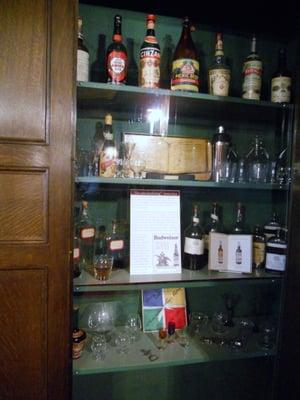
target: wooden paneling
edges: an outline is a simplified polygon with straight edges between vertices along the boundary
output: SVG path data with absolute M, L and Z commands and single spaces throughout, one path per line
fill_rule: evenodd
M 35 171 L 37 170 L 0 170 L 0 202 L 2 210 L 0 216 L 0 242 L 46 242 L 48 234 L 48 177 L 47 170 Z
M 16 1 L 8 0 L 1 0 L 0 34 L 1 39 L 0 50 L 1 54 L 0 73 L 0 117 L 1 121 L 0 130 L 0 140 L 42 142 L 46 140 L 47 114 L 46 110 L 47 102 L 47 80 L 48 68 L 47 64 L 48 36 L 48 26 L 47 1 L 23 0 Z
M 47 334 L 46 328 L 47 306 L 47 271 L 42 269 L 26 270 L 0 271 L 0 291 L 1 339 L 3 343 L 1 347 L 0 378 L 1 389 L 0 398 L 12 400 L 35 400 L 45 398 L 46 380 Z

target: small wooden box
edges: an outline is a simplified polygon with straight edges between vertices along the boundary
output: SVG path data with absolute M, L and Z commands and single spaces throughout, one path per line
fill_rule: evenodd
M 124 133 L 124 142 L 135 143 L 135 146 L 132 152 L 131 159 L 142 159 L 146 161 L 146 172 L 174 175 L 179 174 L 193 174 L 196 180 L 208 180 L 211 178 L 212 160 L 212 154 L 211 143 L 208 139 L 202 138 L 192 138 L 152 136 L 143 134 L 129 133 Z

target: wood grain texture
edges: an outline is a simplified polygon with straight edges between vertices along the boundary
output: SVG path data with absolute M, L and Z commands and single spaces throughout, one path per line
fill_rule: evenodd
M 47 170 L 12 170 L 8 169 L 4 170 L 0 170 L 0 185 L 1 189 L 0 194 L 1 213 L 0 214 L 0 242 L 46 242 L 48 239 L 48 174 Z
M 45 398 L 46 380 L 47 334 L 46 328 L 47 304 L 47 271 L 43 269 L 29 269 L 25 271 L 19 270 L 9 271 L 0 271 L 0 292 L 1 338 L 5 345 L 1 346 L 0 381 L 0 398 L 10 400 L 33 400 Z
M 48 27 L 47 1 L 21 0 L 17 1 L 1 0 L 1 6 L 0 35 L 1 39 L 0 50 L 1 54 L 0 73 L 0 117 L 1 121 L 0 132 L 1 140 L 17 141 L 46 142 L 47 118 L 46 112 L 48 87 L 47 45 L 48 37 L 47 33 Z

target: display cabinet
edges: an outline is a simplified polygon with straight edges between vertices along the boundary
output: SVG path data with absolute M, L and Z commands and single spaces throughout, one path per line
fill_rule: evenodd
M 278 39 L 260 35 L 258 49 L 264 63 L 262 101 L 241 99 L 241 65 L 250 47 L 250 37 L 245 33 L 224 32 L 225 51 L 231 66 L 232 74 L 229 98 L 207 94 L 207 69 L 213 56 L 215 32 L 214 27 L 196 27 L 193 37 L 199 51 L 201 76 L 199 93 L 169 91 L 170 62 L 181 28 L 181 20 L 174 18 L 157 16 L 156 33 L 162 50 L 161 89 L 145 89 L 137 86 L 138 53 L 145 31 L 145 15 L 141 13 L 81 4 L 79 10 L 83 23 L 86 45 L 90 52 L 90 82 L 77 82 L 77 123 L 76 146 L 78 163 L 74 178 L 74 207 L 79 207 L 82 199 L 87 200 L 94 225 L 109 228 L 113 219 L 122 220 L 125 227 L 125 234 L 129 235 L 130 205 L 130 190 L 136 188 L 175 189 L 180 191 L 181 232 L 190 221 L 193 204 L 198 204 L 202 226 L 207 226 L 212 202 L 217 202 L 222 210 L 221 219 L 227 231 L 231 231 L 235 221 L 236 203 L 244 204 L 247 229 L 251 233 L 255 224 L 264 226 L 276 211 L 282 226 L 288 226 L 290 182 L 279 182 L 268 176 L 266 182 L 230 181 L 216 182 L 210 177 L 203 179 L 155 179 L 146 174 L 141 178 L 115 176 L 110 178 L 96 176 L 81 166 L 78 155 L 88 156 L 87 163 L 91 162 L 94 142 L 103 128 L 104 115 L 112 114 L 114 138 L 119 149 L 126 133 L 145 134 L 155 137 L 201 138 L 211 140 L 218 126 L 223 125 L 230 136 L 240 160 L 248 154 L 257 133 L 262 138 L 272 163 L 283 149 L 287 147 L 287 160 L 289 165 L 293 139 L 294 105 L 270 103 L 270 78 L 277 65 Z M 73 399 L 130 399 L 159 397 L 163 399 L 201 398 L 224 399 L 272 399 L 274 394 L 274 378 L 281 322 L 281 312 L 284 289 L 284 275 L 257 270 L 247 274 L 225 273 L 204 269 L 197 271 L 187 270 L 183 264 L 181 274 L 149 275 L 131 275 L 129 262 L 125 268 L 113 270 L 110 279 L 104 282 L 98 280 L 85 270 L 73 281 L 73 303 L 79 306 L 79 323 L 87 332 L 88 338 L 82 356 L 73 362 Z M 203 312 L 210 321 L 202 338 L 188 330 L 189 346 L 183 346 L 178 342 L 168 344 L 166 349 L 159 349 L 158 333 L 142 333 L 139 340 L 130 345 L 128 354 L 119 354 L 113 339 L 114 331 L 120 329 L 129 312 L 142 313 L 141 294 L 144 289 L 185 288 L 187 316 L 194 312 Z M 123 15 L 123 36 L 128 48 L 130 60 L 127 85 L 113 85 L 105 83 L 104 50 L 110 42 L 115 14 Z M 245 344 L 234 343 L 230 339 L 224 342 L 216 334 L 211 342 L 210 324 L 214 313 L 225 310 L 224 296 L 230 294 L 236 301 L 234 308 L 234 327 L 227 336 L 232 340 L 240 336 L 240 320 L 251 320 L 255 326 Z M 103 360 L 96 360 L 91 351 L 92 328 L 87 325 L 88 311 L 104 304 L 115 316 L 113 326 L 106 335 L 108 350 Z M 274 340 L 270 346 L 262 346 L 262 326 L 269 321 L 274 331 Z M 294 65 L 295 44 L 292 40 L 288 47 L 289 65 Z M 154 110 L 160 110 L 160 119 L 150 120 Z

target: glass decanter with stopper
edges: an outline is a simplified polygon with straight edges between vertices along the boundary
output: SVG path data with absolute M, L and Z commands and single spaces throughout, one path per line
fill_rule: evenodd
M 248 178 L 249 182 L 258 183 L 266 183 L 268 178 L 269 155 L 264 146 L 262 138 L 256 134 L 253 146 L 248 153 L 246 158 L 247 164 Z

